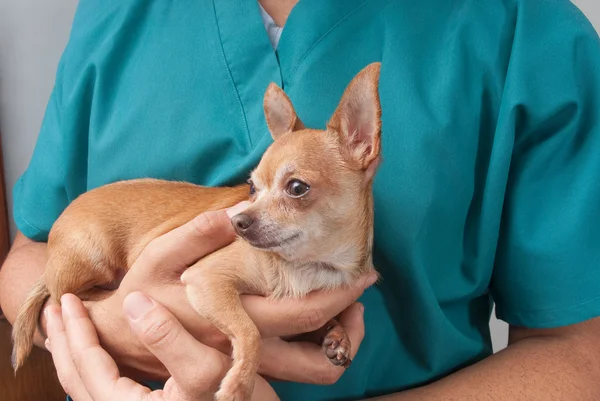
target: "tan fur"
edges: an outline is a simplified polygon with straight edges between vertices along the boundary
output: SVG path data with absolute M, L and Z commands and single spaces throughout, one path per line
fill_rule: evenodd
M 43 275 L 34 285 L 25 301 L 20 307 L 19 313 L 13 327 L 12 334 L 15 345 L 11 357 L 12 362 L 16 374 L 16 367 L 22 364 L 21 360 L 23 357 L 22 351 L 27 350 L 27 357 L 33 347 L 33 336 L 38 326 L 38 319 L 40 311 L 50 294 L 45 282 Z
M 372 179 L 379 160 L 381 123 L 378 93 L 379 62 L 366 67 L 352 80 L 325 131 L 306 129 L 296 114 L 289 99 L 281 89 L 272 84 L 265 94 L 265 115 L 275 141 L 267 150 L 251 178 L 256 191 L 250 196 L 251 206 L 231 220 L 240 237 L 231 244 L 205 257 L 185 271 L 181 278 L 192 307 L 232 340 L 233 363 L 216 396 L 217 401 L 249 401 L 260 358 L 260 333 L 241 305 L 239 294 L 258 294 L 275 298 L 303 296 L 314 290 L 334 288 L 350 284 L 361 275 L 372 271 L 373 216 Z M 87 298 L 93 296 L 95 287 L 117 282 L 151 240 L 189 221 L 203 212 L 229 207 L 248 198 L 248 185 L 231 188 L 208 188 L 185 183 L 145 179 L 119 182 L 94 189 L 76 199 L 63 213 L 53 226 L 48 243 L 48 262 L 45 275 L 29 296 L 18 315 L 14 330 L 14 370 L 23 364 L 30 351 L 40 309 L 48 295 L 57 300 L 65 293 L 75 293 Z M 341 326 L 334 322 L 326 326 L 331 333 L 323 343 L 325 352 L 333 364 L 349 365 L 349 341 Z M 294 179 L 310 185 L 308 192 L 298 197 L 290 196 L 288 189 Z M 252 221 L 248 227 L 239 224 L 243 221 Z
M 291 102 L 285 93 L 275 84 L 271 83 L 268 87 L 264 97 L 263 106 L 265 113 L 265 118 L 269 127 L 273 138 L 276 139 L 280 136 L 288 132 L 301 130 L 306 127 L 298 117 L 293 107 Z

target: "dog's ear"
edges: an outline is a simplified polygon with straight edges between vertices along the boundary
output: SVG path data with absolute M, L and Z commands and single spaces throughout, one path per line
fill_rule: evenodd
M 267 124 L 272 136 L 275 140 L 285 134 L 305 128 L 303 124 L 298 117 L 290 100 L 283 90 L 273 82 L 268 87 L 265 93 L 263 106 Z
M 327 125 L 328 130 L 336 132 L 339 138 L 343 156 L 355 167 L 366 171 L 371 165 L 379 163 L 381 127 L 381 110 L 378 89 L 380 69 L 380 63 L 372 63 L 359 72 L 348 85 L 336 110 Z

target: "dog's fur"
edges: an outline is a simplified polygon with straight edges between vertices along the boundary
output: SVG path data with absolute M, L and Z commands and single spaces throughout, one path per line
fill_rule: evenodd
M 373 205 L 371 185 L 380 157 L 381 113 L 378 94 L 379 62 L 365 68 L 351 81 L 325 130 L 306 129 L 298 117 L 289 99 L 279 87 L 272 83 L 265 93 L 264 107 L 267 124 L 275 141 L 267 150 L 251 177 L 251 184 L 230 188 L 208 188 L 190 184 L 149 179 L 124 181 L 107 185 L 85 193 L 70 204 L 53 226 L 48 239 L 48 260 L 45 272 L 22 305 L 13 329 L 15 371 L 24 363 L 31 349 L 40 311 L 48 296 L 58 301 L 64 293 L 74 293 L 87 300 L 95 295 L 98 287 L 118 280 L 124 269 L 128 269 L 151 240 L 191 220 L 202 212 L 229 207 L 249 197 L 250 206 L 231 220 L 240 238 L 231 244 L 203 258 L 184 272 L 181 278 L 193 308 L 232 340 L 234 364 L 223 380 L 215 399 L 220 401 L 249 400 L 260 359 L 260 333 L 240 303 L 239 294 L 257 294 L 275 298 L 303 296 L 314 290 L 329 289 L 353 283 L 356 278 L 372 271 Z M 349 366 L 350 343 L 342 327 L 334 320 L 326 325 L 323 342 L 324 352 L 335 365 Z

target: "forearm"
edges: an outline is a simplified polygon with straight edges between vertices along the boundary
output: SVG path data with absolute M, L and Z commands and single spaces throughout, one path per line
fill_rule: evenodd
M 38 279 L 43 274 L 47 260 L 47 244 L 33 241 L 18 233 L 7 257 L 0 271 L 0 305 L 6 318 L 13 325 L 17 314 L 28 293 Z M 106 300 L 98 303 L 86 302 L 94 321 L 102 328 L 100 335 L 104 338 L 108 337 L 119 338 L 123 343 L 123 323 L 114 318 L 106 304 L 110 301 Z M 33 342 L 38 346 L 44 348 L 45 336 L 37 330 Z M 42 312 L 40 319 L 40 325 L 45 332 L 46 322 Z
M 24 301 L 29 291 L 44 271 L 46 262 L 46 244 L 31 241 L 19 233 L 16 238 L 6 259 L 0 270 L 0 305 L 5 316 L 10 323 L 13 324 L 17 315 L 20 306 Z M 40 333 L 37 331 L 34 340 L 36 345 L 43 347 L 44 339 Z
M 84 302 L 97 329 L 99 337 L 106 348 L 120 364 L 122 369 L 136 376 L 146 378 L 165 378 L 169 375 L 164 368 L 148 350 L 143 347 L 139 341 L 130 334 L 128 324 L 121 315 L 121 299 L 115 295 L 101 301 L 93 302 Z M 31 289 L 44 272 L 47 259 L 47 244 L 32 241 L 18 232 L 7 258 L 0 269 L 0 307 L 8 321 L 13 325 L 20 307 Z M 37 346 L 44 348 L 45 337 L 37 330 L 33 341 Z M 40 318 L 41 328 L 45 331 L 46 322 L 43 313 Z
M 433 384 L 405 392 L 373 399 L 369 401 L 419 401 L 432 400 L 517 401 L 521 400 L 534 401 L 562 400 L 585 401 L 600 399 L 600 382 L 598 375 L 600 360 L 583 349 L 573 346 L 571 342 L 556 337 L 539 337 L 520 340 L 502 351 L 480 362 L 451 375 Z

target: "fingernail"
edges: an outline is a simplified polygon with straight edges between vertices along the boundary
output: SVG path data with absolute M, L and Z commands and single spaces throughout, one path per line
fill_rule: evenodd
M 49 339 L 46 339 L 44 345 L 45 343 L 45 347 L 48 351 L 52 352 L 50 343 Z
M 78 302 L 80 302 L 78 298 L 72 294 L 64 294 L 61 298 L 61 310 L 63 319 L 67 320 L 73 318 L 81 317 L 80 309 L 78 311 Z
M 230 208 L 226 209 L 226 212 L 229 218 L 231 218 L 245 210 L 250 204 L 250 202 L 248 201 L 244 201 L 237 204 Z
M 46 323 L 48 327 L 52 324 L 52 319 L 51 315 L 52 315 L 50 312 L 50 308 L 45 308 L 44 311 L 44 316 L 46 320 Z
M 62 316 L 61 311 L 54 307 L 50 307 L 45 309 L 46 320 L 47 326 L 47 332 L 53 331 L 52 332 L 64 330 L 64 326 L 62 320 Z
M 373 285 L 378 279 L 378 275 L 374 274 L 370 274 L 365 280 L 364 284 L 364 288 L 367 288 Z
M 364 316 L 364 309 L 365 309 L 363 304 L 361 304 L 363 303 L 359 304 L 359 310 L 362 316 L 363 314 Z
M 154 304 L 152 300 L 140 292 L 135 292 L 130 294 L 125 298 L 123 306 L 124 311 L 128 317 L 132 320 L 137 320 L 144 315 L 150 311 L 154 306 Z

